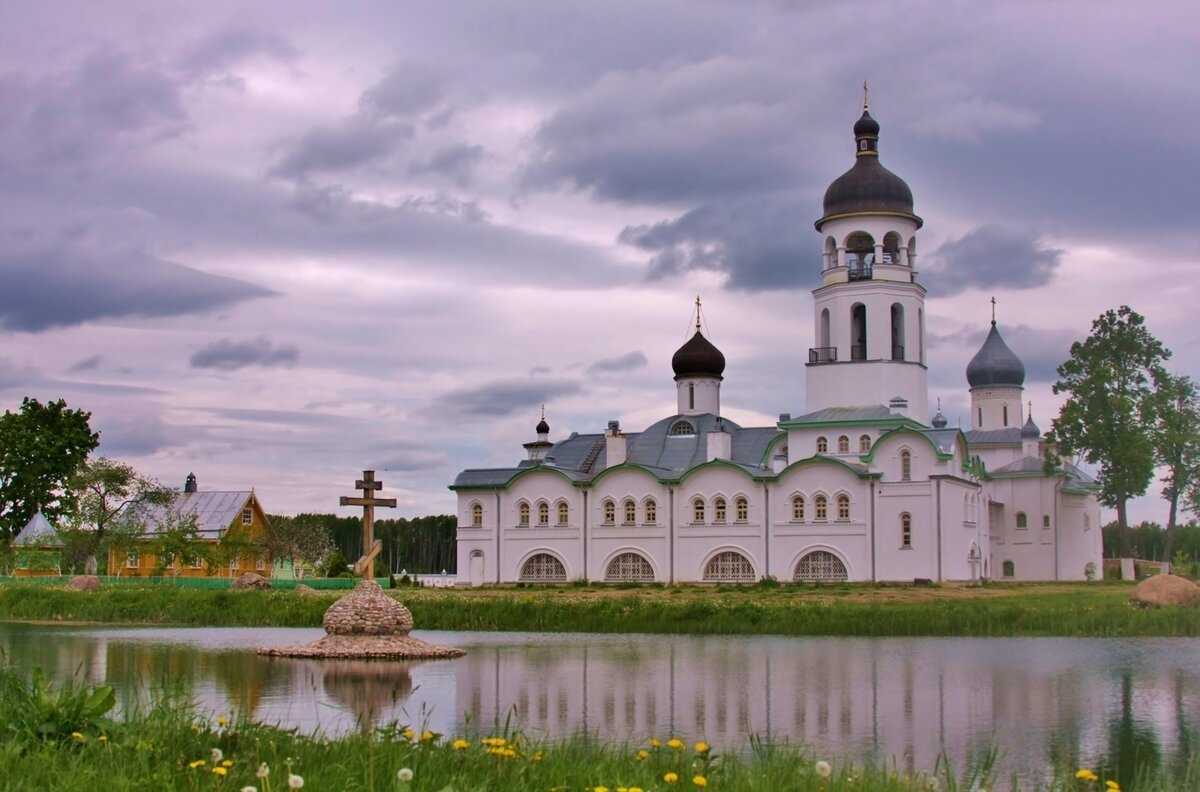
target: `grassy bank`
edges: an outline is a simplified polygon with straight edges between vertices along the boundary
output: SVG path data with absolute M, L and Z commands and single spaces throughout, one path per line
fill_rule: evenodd
M 12 673 L 0 670 L 0 721 L 5 724 L 5 739 L 0 742 L 0 775 L 5 790 L 234 790 L 268 792 L 302 787 L 307 790 L 482 792 L 486 790 L 618 791 L 651 790 L 793 790 L 797 792 L 927 792 L 1000 788 L 993 777 L 992 755 L 956 773 L 944 765 L 919 773 L 863 765 L 833 757 L 816 757 L 800 749 L 754 745 L 747 758 L 717 755 L 702 744 L 685 745 L 663 736 L 661 744 L 607 745 L 583 737 L 556 743 L 533 743 L 514 733 L 437 735 L 399 725 L 335 739 L 307 736 L 254 723 L 211 723 L 180 702 L 161 702 L 148 711 L 109 720 L 105 691 L 35 689 Z M 1155 792 L 1193 787 L 1198 767 L 1194 764 L 1171 772 L 1146 766 L 1125 771 L 1083 768 L 1060 766 L 1048 788 L 1065 792 L 1104 790 L 1106 776 L 1120 778 L 1120 788 Z
M 973 588 L 954 586 L 919 588 L 850 585 L 817 589 L 786 586 L 719 589 L 700 587 L 647 588 L 569 587 L 546 589 L 401 589 L 390 593 L 412 609 L 417 626 L 424 629 L 589 632 L 894 636 L 1200 636 L 1200 608 L 1138 609 L 1127 604 L 1131 588 L 1124 584 L 1012 584 Z M 290 591 L 244 592 L 121 586 L 86 594 L 57 588 L 13 584 L 0 586 L 0 619 L 220 626 L 317 626 L 335 594 L 303 596 Z

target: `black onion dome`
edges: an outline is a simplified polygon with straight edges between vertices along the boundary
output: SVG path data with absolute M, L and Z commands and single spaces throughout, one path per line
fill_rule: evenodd
M 536 426 L 536 430 L 535 430 L 537 434 L 549 434 L 550 428 L 548 424 L 543 417 Z
M 726 362 L 723 354 L 697 330 L 693 336 L 675 352 L 672 358 L 672 365 L 676 378 L 693 376 L 722 377 Z
M 969 363 L 966 372 L 968 383 L 972 388 L 1000 386 L 1019 387 L 1024 386 L 1025 370 L 1023 363 L 1004 341 L 998 331 L 994 321 L 983 345 Z
M 1031 415 L 1030 415 L 1021 430 L 1021 439 L 1038 439 L 1041 434 L 1040 429 L 1034 422 Z
M 932 417 L 932 426 L 938 429 L 945 428 L 948 422 L 946 418 L 940 410 Z
M 823 203 L 824 216 L 816 223 L 818 230 L 825 221 L 834 216 L 867 212 L 882 212 L 905 215 L 914 219 L 920 228 L 923 221 L 915 215 L 912 191 L 904 180 L 883 166 L 879 160 L 877 142 L 880 125 L 866 110 L 854 126 L 857 154 L 854 166 L 831 183 L 825 193 Z

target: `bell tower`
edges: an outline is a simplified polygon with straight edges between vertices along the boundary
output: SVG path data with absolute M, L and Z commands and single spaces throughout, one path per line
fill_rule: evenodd
M 863 111 L 853 128 L 856 158 L 853 167 L 833 182 L 824 194 L 824 214 L 814 225 L 823 238 L 821 284 L 813 290 L 815 331 L 807 362 L 807 410 L 812 411 L 834 406 L 872 406 L 904 401 L 903 414 L 924 424 L 929 419 L 925 339 L 925 289 L 917 280 L 916 233 L 924 222 L 913 211 L 913 195 L 906 182 L 879 163 L 879 124 L 869 113 L 865 83 Z

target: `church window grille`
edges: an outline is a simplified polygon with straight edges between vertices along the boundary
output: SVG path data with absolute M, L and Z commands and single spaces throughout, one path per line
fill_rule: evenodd
M 693 502 L 693 523 L 700 524 L 705 522 L 705 505 L 703 499 L 697 497 Z
M 736 520 L 739 522 L 746 522 L 748 519 L 748 500 L 744 497 L 738 497 L 735 501 L 735 510 Z
M 1004 577 L 1010 578 L 1015 576 L 1015 566 L 1014 562 L 1010 560 L 1005 560 L 1002 565 L 1002 572 Z
M 805 518 L 805 498 L 801 495 L 795 495 L 792 499 L 792 521 L 797 522 L 802 522 Z
M 623 524 L 628 525 L 632 525 L 636 523 L 636 503 L 631 499 L 627 499 L 623 505 Z
M 909 513 L 906 512 L 901 514 L 900 518 L 901 524 L 901 548 L 910 548 L 912 545 L 912 519 Z
M 840 521 L 848 521 L 850 518 L 850 499 L 848 495 L 842 494 L 837 496 L 837 519 Z
M 647 559 L 637 553 L 628 552 L 617 555 L 609 562 L 605 574 L 605 580 L 611 582 L 653 582 L 655 578 L 653 568 Z
M 818 453 L 827 453 L 828 449 L 828 442 L 827 437 L 821 436 L 817 438 L 816 447 Z
M 565 567 L 560 560 L 547 553 L 539 553 L 532 556 L 523 564 L 520 574 L 520 580 L 524 582 L 566 582 L 567 578 Z
M 1049 529 L 1051 526 L 1051 520 L 1049 515 L 1043 515 L 1043 526 L 1042 524 L 1043 529 Z
M 709 560 L 705 567 L 703 577 L 704 581 L 719 582 L 752 582 L 757 578 L 752 564 L 746 557 L 736 551 L 723 551 Z
M 695 429 L 691 423 L 685 420 L 681 420 L 674 423 L 671 427 L 669 434 L 672 436 L 687 436 L 695 434 Z
M 545 526 L 549 524 L 549 513 L 550 515 L 549 505 L 544 501 L 538 503 L 538 525 Z
M 1026 513 L 1022 512 L 1018 512 L 1016 515 L 1016 527 L 1019 529 L 1024 529 L 1028 527 L 1028 522 Z
M 528 526 L 530 523 L 530 508 L 529 504 L 525 502 L 521 502 L 519 506 L 519 526 Z
M 478 528 L 483 527 L 483 508 L 481 504 L 476 503 L 472 505 L 471 514 L 472 526 Z
M 906 449 L 901 451 L 900 455 L 901 471 L 901 480 L 906 481 L 910 481 L 912 477 L 912 471 L 911 452 Z
M 817 550 L 806 554 L 798 561 L 794 574 L 794 582 L 833 582 L 846 581 L 848 577 L 847 569 L 842 561 L 836 556 L 828 551 Z
M 850 450 L 850 442 L 848 436 L 843 435 L 838 438 L 838 454 L 848 454 Z
M 656 501 L 652 499 L 648 499 L 645 503 L 644 509 L 645 511 L 645 524 L 652 525 L 656 524 Z
M 567 525 L 569 521 L 569 505 L 564 501 L 560 501 L 557 505 L 557 515 L 558 525 L 563 526 Z
M 615 524 L 615 503 L 611 500 L 605 500 L 603 503 L 603 518 L 604 524 L 609 525 Z
M 719 523 L 724 523 L 726 520 L 726 500 L 722 497 L 717 497 L 714 501 L 714 522 Z
M 817 495 L 815 498 L 815 519 L 819 521 L 823 521 L 827 519 L 827 498 L 823 495 Z
M 865 454 L 870 452 L 871 444 L 871 439 L 869 435 L 863 434 L 859 439 L 859 452 Z

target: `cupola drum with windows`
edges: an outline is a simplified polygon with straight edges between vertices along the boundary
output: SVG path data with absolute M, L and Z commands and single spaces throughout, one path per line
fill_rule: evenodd
M 841 405 L 889 404 L 898 397 L 906 403 L 905 415 L 926 422 L 928 407 L 925 344 L 925 289 L 917 280 L 916 233 L 924 221 L 913 212 L 912 192 L 902 179 L 879 163 L 879 125 L 864 104 L 863 113 L 854 127 L 856 158 L 854 166 L 830 185 L 824 197 L 823 215 L 815 224 L 822 237 L 822 282 L 814 291 L 814 344 L 807 353 L 807 407 L 812 410 Z

